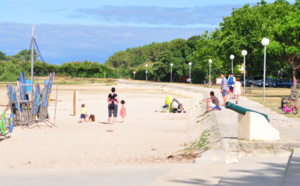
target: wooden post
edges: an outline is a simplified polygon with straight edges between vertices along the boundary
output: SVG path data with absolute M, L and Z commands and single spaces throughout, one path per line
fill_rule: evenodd
M 78 102 L 78 91 L 74 91 L 73 102 L 73 116 L 76 116 L 76 109 Z

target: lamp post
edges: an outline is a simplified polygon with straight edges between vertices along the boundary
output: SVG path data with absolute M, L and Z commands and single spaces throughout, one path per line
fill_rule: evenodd
M 148 75 L 147 77 L 148 71 L 147 70 L 148 64 L 146 64 L 146 81 L 148 81 Z
M 234 55 L 230 55 L 231 62 L 232 70 L 232 75 L 233 73 L 233 63 Z
M 171 62 L 170 67 L 171 65 L 171 71 L 170 82 L 172 82 L 172 70 L 173 64 Z
M 190 78 L 190 85 L 192 83 L 191 70 L 191 68 L 192 62 L 189 62 L 189 72 L 190 76 L 189 74 Z
M 213 60 L 209 59 L 209 88 L 211 85 L 211 65 L 212 61 Z
M 265 86 L 266 72 L 266 47 L 269 43 L 269 39 L 267 38 L 263 38 L 262 40 L 262 44 L 264 47 L 264 73 L 263 88 L 263 101 L 265 101 Z
M 245 49 L 244 51 L 243 49 L 242 54 L 244 57 L 244 94 L 246 94 L 246 87 L 245 89 L 246 83 L 245 75 L 246 71 L 246 65 L 245 56 L 247 55 L 247 51 Z

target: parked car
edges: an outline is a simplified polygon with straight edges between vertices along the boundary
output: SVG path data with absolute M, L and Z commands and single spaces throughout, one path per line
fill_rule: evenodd
M 244 79 L 242 78 L 240 78 L 240 83 L 241 81 L 242 86 L 244 86 Z M 246 84 L 247 86 L 248 82 L 246 79 Z
M 192 78 L 186 78 L 186 82 L 189 83 L 190 83 L 191 79 Z
M 273 83 L 275 79 L 269 78 L 267 80 L 266 78 L 265 86 L 268 87 L 272 87 L 273 85 Z M 258 82 L 257 85 L 257 86 L 262 87 L 263 85 L 263 80 L 262 80 Z
M 264 78 L 260 77 L 251 77 L 248 79 L 248 83 L 250 87 L 252 85 L 255 86 L 259 86 L 257 84 L 260 82 L 262 82 L 260 81 Z M 246 81 L 247 83 L 247 80 Z
M 242 86 L 244 86 L 244 79 L 242 78 L 240 78 L 240 83 L 241 81 Z M 249 82 L 247 78 L 246 81 L 246 86 L 249 86 Z
M 278 81 L 280 81 L 276 79 L 272 81 L 272 86 L 274 87 L 278 87 Z
M 282 80 L 278 80 L 276 84 L 277 87 L 285 87 L 289 88 L 293 86 L 292 80 L 290 79 L 280 79 Z M 274 84 L 273 85 L 274 87 Z

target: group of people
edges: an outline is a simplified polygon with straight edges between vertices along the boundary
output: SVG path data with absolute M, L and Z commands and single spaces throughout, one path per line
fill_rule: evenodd
M 230 74 L 227 80 L 224 74 L 221 74 L 222 81 L 221 84 L 221 91 L 224 102 L 223 106 L 226 104 L 227 100 L 227 93 L 229 90 L 230 99 L 236 99 L 236 104 L 240 104 L 239 103 L 240 96 L 242 92 L 242 85 L 238 78 L 235 78 L 233 74 Z M 108 124 L 112 123 L 111 122 L 111 118 L 113 117 L 113 121 L 115 125 L 118 114 L 118 109 L 119 99 L 117 94 L 115 93 L 116 89 L 113 87 L 112 89 L 111 87 L 111 92 L 108 96 L 107 98 L 108 106 Z M 210 91 L 210 98 L 206 100 L 207 104 L 206 113 L 209 112 L 210 107 L 214 110 L 221 110 L 219 102 L 219 100 L 215 95 L 214 91 Z M 81 111 L 80 119 L 79 122 L 83 122 L 81 121 L 84 120 L 87 122 L 91 120 L 95 122 L 95 117 L 94 115 L 89 113 L 86 108 L 84 104 L 82 104 Z M 124 119 L 126 115 L 125 101 L 121 99 L 121 105 L 120 114 L 122 118 L 122 123 L 125 123 Z M 173 109 L 173 104 L 176 105 L 176 111 L 180 110 L 181 113 L 181 109 L 182 105 L 176 99 L 172 99 L 172 107 Z
M 227 100 L 227 95 L 229 92 L 230 98 L 230 99 L 234 99 L 236 100 L 235 103 L 238 104 L 239 104 L 240 96 L 242 92 L 242 85 L 238 78 L 235 78 L 233 74 L 230 74 L 227 80 L 224 74 L 221 74 L 222 81 L 221 84 L 221 91 L 224 102 L 223 106 L 226 104 Z M 219 102 L 219 99 L 215 96 L 213 91 L 211 91 L 210 94 L 210 98 L 206 100 L 207 104 L 206 113 L 210 111 L 208 110 L 211 108 L 214 110 L 221 110 Z
M 108 124 L 112 123 L 111 122 L 111 118 L 113 117 L 113 121 L 115 125 L 118 114 L 118 109 L 119 99 L 117 94 L 115 93 L 116 89 L 113 87 L 112 89 L 111 87 L 111 92 L 108 96 L 107 98 L 108 106 Z M 83 122 L 81 121 L 84 120 L 87 122 L 91 120 L 92 118 L 92 121 L 95 121 L 95 117 L 94 115 L 89 113 L 85 107 L 84 103 L 83 105 L 82 103 L 80 119 L 79 122 Z M 121 100 L 121 104 L 120 115 L 122 118 L 122 123 L 126 122 L 125 121 L 124 119 L 126 115 L 125 101 L 123 100 Z

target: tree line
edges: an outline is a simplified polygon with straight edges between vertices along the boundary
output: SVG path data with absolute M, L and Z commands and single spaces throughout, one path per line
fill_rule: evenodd
M 146 64 L 148 64 L 148 79 L 155 81 L 170 81 L 171 69 L 170 65 L 173 64 L 172 72 L 173 76 L 173 81 L 182 81 L 189 76 L 189 62 L 192 62 L 192 78 L 194 83 L 202 83 L 208 79 L 209 59 L 213 61 L 211 65 L 212 73 L 213 78 L 221 73 L 227 74 L 231 73 L 231 61 L 229 55 L 235 55 L 233 62 L 235 75 L 240 75 L 240 68 L 243 63 L 243 57 L 240 51 L 245 50 L 249 53 L 246 56 L 246 72 L 247 77 L 254 76 L 262 76 L 263 72 L 263 63 L 264 47 L 261 43 L 262 38 L 267 38 L 271 41 L 267 48 L 267 76 L 272 77 L 277 77 L 279 69 L 283 69 L 286 78 L 293 78 L 296 83 L 297 72 L 300 67 L 300 1 L 296 0 L 295 4 L 291 4 L 285 0 L 276 0 L 274 3 L 268 4 L 264 0 L 251 7 L 247 4 L 240 8 L 233 9 L 230 16 L 224 17 L 218 28 L 211 32 L 207 31 L 200 35 L 192 36 L 186 40 L 184 39 L 175 39 L 169 42 L 157 43 L 154 42 L 148 45 L 128 49 L 114 53 L 104 64 L 86 61 L 65 63 L 61 65 L 52 65 L 37 60 L 34 67 L 36 75 L 48 75 L 50 71 L 55 71 L 59 75 L 63 76 L 82 77 L 103 77 L 105 72 L 110 78 L 133 78 L 133 71 L 136 71 L 135 79 L 145 79 Z M 30 71 L 30 63 L 27 57 L 29 50 L 24 50 L 14 56 L 6 56 L 1 51 L 0 56 L 0 80 L 4 80 L 9 77 L 13 78 L 12 72 L 17 72 L 24 69 L 28 74 Z
M 159 43 L 154 43 L 144 46 L 117 52 L 106 61 L 106 64 L 118 69 L 121 74 L 132 77 L 132 70 L 136 71 L 136 79 L 145 79 L 146 64 L 148 64 L 148 78 L 157 81 L 170 81 L 171 69 L 170 65 L 173 64 L 173 75 L 174 81 L 179 81 L 189 75 L 189 67 L 188 63 L 192 61 L 192 78 L 194 83 L 202 83 L 208 79 L 209 63 L 209 58 L 213 61 L 211 65 L 212 73 L 213 78 L 221 73 L 227 74 L 231 74 L 231 64 L 230 55 L 234 55 L 233 65 L 235 74 L 239 76 L 243 58 L 241 53 L 242 49 L 247 51 L 246 62 L 246 76 L 263 76 L 264 47 L 261 42 L 263 38 L 267 38 L 271 41 L 267 48 L 267 76 L 276 78 L 278 75 L 278 70 L 282 69 L 286 78 L 293 78 L 296 83 L 297 71 L 300 67 L 300 2 L 298 0 L 292 5 L 288 2 L 284 0 L 276 0 L 274 3 L 268 4 L 263 0 L 251 8 L 248 3 L 241 8 L 233 10 L 230 16 L 224 17 L 218 28 L 209 33 L 208 31 L 200 35 L 193 36 L 186 40 L 182 39 L 176 39 L 169 42 Z
M 92 62 L 86 60 L 82 62 L 78 61 L 68 62 L 70 63 L 64 63 L 61 65 L 57 65 L 49 64 L 39 60 L 36 51 L 34 53 L 34 76 L 48 76 L 51 72 L 55 72 L 57 76 L 83 77 L 84 78 L 103 78 L 104 74 L 108 74 L 112 78 L 118 78 L 120 77 L 119 73 L 116 69 L 105 64 L 101 64 L 97 62 Z M 28 78 L 31 72 L 31 51 L 26 49 L 21 51 L 17 54 L 12 56 L 6 56 L 4 52 L 0 52 L 0 81 L 16 81 L 20 76 L 20 72 L 24 71 Z

